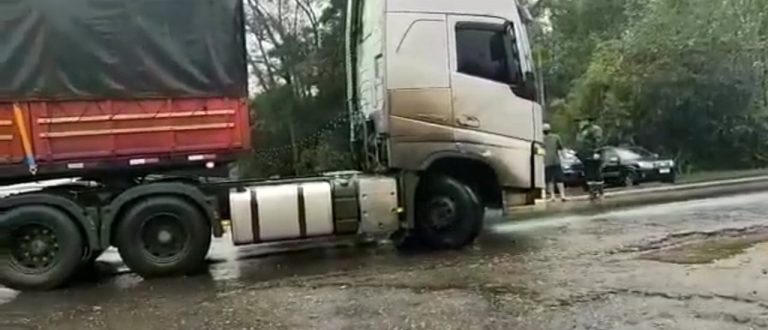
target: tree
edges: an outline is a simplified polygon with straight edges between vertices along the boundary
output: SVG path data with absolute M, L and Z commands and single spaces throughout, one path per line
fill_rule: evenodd
M 768 31 L 768 3 L 760 0 L 712 1 L 680 0 L 539 0 L 533 4 L 535 13 L 544 27 L 535 33 L 538 53 L 548 94 L 548 117 L 559 130 L 575 134 L 574 120 L 586 115 L 598 117 L 612 143 L 638 143 L 661 152 L 672 153 L 694 168 L 746 167 L 767 165 L 765 120 L 768 110 L 768 53 L 766 46 Z
M 764 121 L 766 113 L 765 36 L 764 4 L 749 0 L 704 2 L 692 0 L 651 1 L 620 36 L 598 43 L 585 71 L 568 95 L 568 117 L 587 115 L 598 117 L 615 143 L 627 138 L 660 151 L 674 154 L 693 166 L 700 168 L 744 167 L 766 165 L 766 134 Z
M 345 135 L 339 122 L 344 119 L 345 82 L 344 61 L 344 27 L 346 0 L 245 0 L 247 16 L 246 24 L 249 44 L 249 69 L 256 82 L 253 88 L 256 92 L 252 102 L 252 116 L 255 120 L 254 130 L 255 154 L 245 163 L 251 175 L 294 175 L 303 174 L 311 169 L 327 170 L 333 167 L 345 166 L 342 156 L 334 157 L 338 164 L 320 160 L 316 153 L 306 151 L 321 146 L 327 152 L 346 153 Z M 336 134 L 328 134 L 321 130 L 336 128 Z M 312 163 L 323 163 L 319 167 Z

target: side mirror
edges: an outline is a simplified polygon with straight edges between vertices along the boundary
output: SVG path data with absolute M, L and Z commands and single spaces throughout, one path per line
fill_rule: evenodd
M 505 31 L 506 33 L 509 37 L 511 41 L 516 42 L 517 40 L 517 36 L 514 27 L 514 23 L 510 21 L 507 21 L 504 26 Z
M 653 153 L 652 156 L 654 159 L 657 159 L 661 156 L 657 153 Z

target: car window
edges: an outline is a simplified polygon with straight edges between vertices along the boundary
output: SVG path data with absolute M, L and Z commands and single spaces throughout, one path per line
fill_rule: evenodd
M 602 156 L 604 159 L 608 159 L 616 157 L 618 157 L 618 155 L 615 151 L 614 149 L 603 149 L 601 152 Z
M 628 151 L 634 152 L 644 157 L 652 157 L 654 154 L 647 150 L 643 148 L 633 148 Z

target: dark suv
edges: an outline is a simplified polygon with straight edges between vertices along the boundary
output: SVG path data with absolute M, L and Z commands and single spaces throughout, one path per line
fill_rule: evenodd
M 676 179 L 675 160 L 660 158 L 658 155 L 640 147 L 632 147 L 628 148 L 620 147 L 605 147 L 600 150 L 603 161 L 603 175 L 607 183 L 625 186 L 630 186 L 645 182 L 657 182 L 674 183 Z

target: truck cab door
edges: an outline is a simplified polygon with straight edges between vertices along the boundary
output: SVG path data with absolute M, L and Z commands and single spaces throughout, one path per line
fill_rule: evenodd
M 454 111 L 458 127 L 477 132 L 531 141 L 536 138 L 535 127 L 534 101 L 525 97 L 523 89 L 525 72 L 518 45 L 508 35 L 510 25 L 500 19 L 451 16 L 449 28 L 452 53 L 451 66 L 451 75 Z
M 526 83 L 526 76 L 532 77 L 533 68 L 528 55 L 527 38 L 515 24 L 499 18 L 464 16 L 448 16 L 448 25 L 452 98 L 455 126 L 455 142 L 463 152 L 481 152 L 491 146 L 502 148 L 504 156 L 512 166 L 510 176 L 517 178 L 515 185 L 538 187 L 543 179 L 536 168 L 544 166 L 537 161 L 534 149 L 541 140 L 541 108 L 535 101 L 535 89 L 531 92 Z

